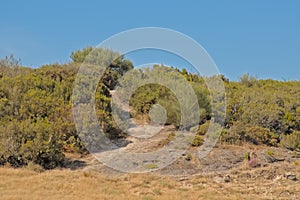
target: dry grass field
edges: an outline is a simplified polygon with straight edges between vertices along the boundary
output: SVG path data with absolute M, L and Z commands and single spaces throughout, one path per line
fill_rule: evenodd
M 9 166 L 0 167 L 0 200 L 111 200 L 125 199 L 134 200 L 179 200 L 183 199 L 192 200 L 215 200 L 253 199 L 296 200 L 300 199 L 300 154 L 279 148 L 272 148 L 260 146 L 247 145 L 243 146 L 217 145 L 207 157 L 199 163 L 193 156 L 191 160 L 187 160 L 184 156 L 170 166 L 152 173 L 136 174 L 127 174 L 116 171 L 106 167 L 95 159 L 92 155 L 66 154 L 70 162 L 65 168 L 59 169 L 42 171 L 35 165 L 16 169 Z M 246 158 L 244 158 L 245 152 L 253 151 L 257 153 L 259 166 L 257 167 L 250 167 Z M 192 174 L 188 174 L 196 171 L 200 173 Z M 194 155 L 192 149 L 190 155 Z
M 199 199 L 231 199 L 300 199 L 300 182 L 289 180 L 282 176 L 277 176 L 268 179 L 276 167 L 271 167 L 247 170 L 233 170 L 228 179 L 222 175 L 211 174 L 194 176 L 184 178 L 161 176 L 157 174 L 127 174 L 109 177 L 94 171 L 74 170 L 74 171 L 65 169 L 57 170 L 52 170 L 39 173 L 28 169 L 15 169 L 4 167 L 0 169 L 0 199 L 3 200 L 62 200 L 66 199 L 79 200 L 107 199 L 111 200 L 118 199 L 133 199 L 151 200 L 160 199 L 164 200 Z M 298 174 L 299 176 L 299 167 L 297 167 Z M 286 164 L 287 168 L 292 167 Z

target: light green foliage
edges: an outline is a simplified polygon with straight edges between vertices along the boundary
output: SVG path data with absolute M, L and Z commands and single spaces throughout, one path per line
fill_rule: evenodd
M 85 49 L 75 51 L 71 53 L 71 56 L 70 56 L 73 62 L 79 63 L 83 63 L 87 56 L 92 52 L 93 48 L 89 46 L 90 47 L 83 48 Z
M 154 163 L 149 163 L 151 164 L 147 164 L 144 166 L 146 169 L 150 169 L 149 170 L 158 168 L 158 165 Z
M 249 75 L 249 74 L 245 74 L 241 76 L 240 79 L 240 83 L 245 86 L 247 87 L 251 87 L 252 86 L 256 83 L 257 83 L 257 81 L 255 77 Z
M 267 153 L 267 155 L 272 156 L 274 156 L 274 152 L 272 150 L 268 150 Z
M 257 80 L 255 84 L 250 87 L 244 85 L 240 83 L 234 83 L 226 84 L 227 92 L 227 107 L 226 126 L 230 127 L 234 121 L 241 121 L 252 126 L 258 126 L 266 128 L 275 133 L 280 134 L 284 133 L 286 134 L 291 133 L 292 130 L 300 130 L 300 114 L 296 112 L 300 105 L 299 101 L 300 91 L 300 82 L 282 82 L 271 80 Z
M 13 68 L 21 66 L 21 60 L 16 58 L 15 58 L 13 54 L 12 53 L 9 57 L 7 56 L 4 58 L 0 60 L 0 67 L 4 67 Z
M 281 145 L 286 148 L 292 150 L 300 149 L 300 131 L 294 131 L 293 133 L 286 135 L 282 135 L 281 141 Z
M 191 144 L 193 146 L 198 147 L 202 145 L 204 141 L 204 140 L 201 136 L 197 135 L 196 134 Z

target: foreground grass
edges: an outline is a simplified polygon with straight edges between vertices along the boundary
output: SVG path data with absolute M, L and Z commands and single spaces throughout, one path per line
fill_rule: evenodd
M 212 178 L 204 177 L 194 177 L 187 180 L 177 180 L 150 174 L 129 174 L 113 178 L 109 178 L 95 172 L 76 171 L 66 170 L 53 170 L 39 173 L 25 169 L 0 168 L 0 200 L 24 200 L 53 199 L 57 200 L 64 199 L 99 199 L 103 200 L 107 199 L 111 200 L 118 199 L 140 199 L 145 200 L 164 199 L 162 200 L 170 199 L 174 200 L 179 199 L 265 199 L 297 199 L 300 190 L 300 186 L 299 182 L 290 182 L 285 180 L 284 182 L 275 182 L 272 180 L 249 180 L 245 178 L 227 183 L 215 183 Z

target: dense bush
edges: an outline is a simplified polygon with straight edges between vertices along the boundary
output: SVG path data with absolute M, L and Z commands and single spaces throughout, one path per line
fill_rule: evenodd
M 47 169 L 51 169 L 57 166 L 61 165 L 64 158 L 62 151 L 62 141 L 59 137 L 61 136 L 55 132 L 55 127 L 50 123 L 46 120 L 40 120 L 33 122 L 28 119 L 21 122 L 17 122 L 16 120 L 9 122 L 5 125 L 1 125 L 0 130 L 0 147 L 1 155 L 0 162 L 3 164 L 7 162 L 11 165 L 16 167 L 28 164 L 31 161 L 42 166 Z
M 282 135 L 280 144 L 284 147 L 288 149 L 293 150 L 300 149 L 300 131 L 294 131 L 293 133 L 285 135 Z
M 192 146 L 197 147 L 201 146 L 203 144 L 204 140 L 201 136 L 197 135 L 196 134 L 191 144 Z
M 73 62 L 62 65 L 56 64 L 43 66 L 37 69 L 32 69 L 19 66 L 19 61 L 14 59 L 12 56 L 0 61 L 0 164 L 8 163 L 13 166 L 22 166 L 31 163 L 42 165 L 45 169 L 50 169 L 63 164 L 64 156 L 64 151 L 73 152 L 85 152 L 86 150 L 79 137 L 75 128 L 72 113 L 72 104 L 71 99 L 73 91 L 73 86 L 79 67 L 81 63 L 87 55 L 87 50 L 72 53 Z M 102 83 L 98 85 L 95 97 L 96 111 L 101 126 L 109 138 L 118 138 L 121 132 L 112 120 L 110 107 L 111 97 L 108 87 L 112 87 L 115 83 L 104 80 L 114 80 L 116 73 L 119 77 L 128 70 L 132 68 L 131 62 L 125 60 L 116 53 L 109 50 L 99 49 L 94 51 L 99 56 L 94 59 L 108 55 L 117 55 L 117 59 L 112 61 L 105 76 Z M 85 96 L 85 89 L 83 87 L 81 96 Z
M 210 121 L 205 122 L 204 124 L 200 125 L 197 131 L 197 134 L 200 135 L 204 135 L 208 132 L 209 124 L 210 126 Z
M 85 152 L 86 150 L 77 133 L 72 114 L 72 105 L 73 85 L 80 65 L 85 61 L 90 64 L 107 66 L 96 90 L 95 99 L 95 109 L 101 127 L 109 138 L 117 138 L 124 135 L 113 119 L 112 115 L 110 90 L 115 87 L 120 77 L 130 70 L 135 74 L 124 81 L 132 85 L 136 84 L 136 78 L 145 76 L 145 71 L 139 69 L 133 70 L 133 64 L 117 53 L 106 49 L 94 49 L 90 47 L 73 52 L 71 56 L 72 63 L 47 65 L 34 69 L 20 66 L 20 60 L 10 56 L 0 60 L 0 164 L 9 163 L 13 166 L 21 166 L 30 164 L 38 164 L 48 169 L 61 165 L 64 157 L 63 152 Z M 222 75 L 226 89 L 226 97 L 227 101 L 225 127 L 219 140 L 224 143 L 235 144 L 251 143 L 275 146 L 280 145 L 292 150 L 299 149 L 300 133 L 300 81 L 294 81 L 284 82 L 272 80 L 258 80 L 248 75 L 243 75 L 239 82 L 231 82 Z M 212 113 L 211 106 L 221 107 L 216 99 L 212 100 L 210 94 L 219 99 L 225 99 L 224 94 L 218 94 L 218 91 L 208 91 L 204 81 L 214 82 L 216 77 L 206 77 L 205 81 L 198 75 L 190 73 L 184 69 L 180 70 L 156 64 L 152 69 L 144 69 L 150 74 L 162 74 L 167 77 L 160 76 L 155 78 L 167 78 L 179 81 L 181 76 L 191 85 L 195 92 L 198 102 L 188 102 L 192 103 L 198 103 L 200 107 L 197 117 L 199 117 L 199 124 L 191 124 L 197 128 L 197 135 L 192 145 L 197 146 L 202 144 L 202 137 L 207 131 L 210 119 L 216 119 L 223 114 L 221 109 Z M 166 124 L 172 124 L 178 128 L 181 122 L 181 110 L 178 99 L 172 91 L 166 87 L 158 84 L 146 84 L 135 91 L 130 100 L 131 112 L 132 117 L 145 116 L 149 120 L 149 112 L 156 103 L 165 108 L 167 115 Z M 89 95 L 83 86 L 80 95 L 79 103 L 88 101 Z M 180 80 L 174 87 L 181 87 Z
M 269 129 L 260 127 L 259 126 L 255 126 L 255 127 L 250 126 L 246 128 L 247 135 L 251 138 L 253 143 L 256 144 L 263 144 L 271 146 L 277 146 L 279 140 L 278 135 L 270 131 Z
M 244 123 L 240 122 L 234 122 L 230 129 L 228 130 L 223 130 L 221 135 L 220 137 L 220 141 L 224 143 L 231 144 L 241 144 L 244 142 L 250 141 L 250 139 L 247 134 L 246 132 L 246 128 Z
M 133 109 L 133 116 L 140 115 L 148 115 L 151 108 L 154 104 L 158 104 L 162 106 L 166 111 L 167 115 L 166 124 L 172 124 L 178 127 L 182 124 L 181 119 L 181 106 L 178 99 L 171 89 L 163 85 L 157 84 L 147 84 L 138 88 L 132 96 L 130 100 L 130 104 Z M 186 73 L 184 69 L 182 71 L 161 65 L 156 65 L 151 69 L 141 70 L 137 70 L 137 77 L 149 76 L 154 74 L 154 76 L 158 74 L 162 74 L 168 77 L 163 77 L 163 79 L 170 80 L 177 80 L 176 84 L 179 84 L 173 86 L 176 88 L 182 87 L 182 80 L 187 79 L 192 87 L 199 102 L 190 102 L 190 104 L 198 103 L 200 110 L 197 112 L 200 123 L 206 122 L 210 117 L 211 112 L 210 101 L 207 89 L 201 77 L 194 75 Z M 135 80 L 131 80 L 133 86 Z
M 234 122 L 232 126 L 228 130 L 224 130 L 221 135 L 220 141 L 224 143 L 235 144 L 251 143 L 256 145 L 263 144 L 271 146 L 277 146 L 279 140 L 277 135 L 266 128 L 256 126 L 252 126 L 248 124 L 246 124 L 242 122 L 236 121 L 238 122 Z

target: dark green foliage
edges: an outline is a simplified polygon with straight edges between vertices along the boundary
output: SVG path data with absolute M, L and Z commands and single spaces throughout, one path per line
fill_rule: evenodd
M 295 81 L 287 82 L 283 82 L 271 80 L 259 80 L 246 74 L 242 76 L 240 82 L 230 82 L 223 76 L 221 76 L 226 88 L 227 103 L 225 128 L 221 137 L 221 142 L 233 144 L 242 144 L 246 142 L 259 145 L 279 146 L 280 138 L 286 138 L 292 136 L 284 136 L 290 134 L 295 130 L 300 131 L 300 82 Z M 167 125 L 169 123 L 178 126 L 180 115 L 180 108 L 177 100 L 168 89 L 156 84 L 142 86 L 136 91 L 131 100 L 131 106 L 134 108 L 135 114 L 143 114 L 147 115 L 152 105 L 158 103 L 165 104 L 164 107 L 168 112 L 173 114 L 168 115 Z M 211 114 L 211 104 L 219 101 L 211 101 L 209 93 L 205 86 L 205 82 L 202 78 L 196 75 L 188 73 L 184 68 L 181 73 L 190 83 L 196 93 L 200 107 L 200 127 L 197 132 L 198 135 L 204 135 L 207 131 L 210 118 L 222 114 L 221 110 Z M 223 95 L 215 94 L 213 97 L 223 99 Z M 208 77 L 206 81 L 217 81 L 212 77 Z M 215 104 L 215 108 L 221 105 Z M 217 91 L 210 91 L 211 94 Z M 163 68 L 165 66 L 155 66 Z

